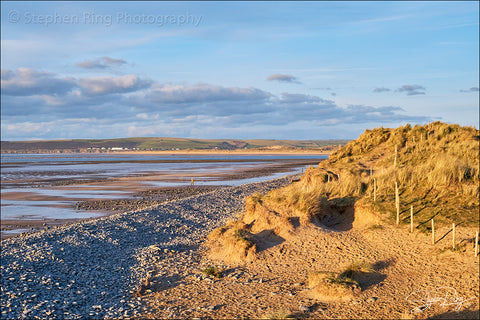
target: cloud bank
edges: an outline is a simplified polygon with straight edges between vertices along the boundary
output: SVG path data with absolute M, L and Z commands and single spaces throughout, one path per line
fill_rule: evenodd
M 340 126 L 344 127 L 350 124 L 374 124 L 428 121 L 428 117 L 407 115 L 402 107 L 356 105 L 340 106 L 333 100 L 314 95 L 286 92 L 275 94 L 255 87 L 230 87 L 200 82 L 192 84 L 180 83 L 158 83 L 135 74 L 128 75 L 75 78 L 48 72 L 24 68 L 15 70 L 2 70 L 2 138 L 13 140 L 39 138 L 43 139 L 64 138 L 144 136 L 176 136 L 206 138 L 219 138 L 232 137 L 245 138 L 265 137 L 265 132 L 271 132 L 271 138 L 293 138 L 311 131 L 312 139 L 321 128 Z M 338 131 L 333 130 L 331 134 L 338 138 Z M 415 86 L 413 91 L 422 89 Z
M 15 71 L 2 69 L 1 74 L 1 84 L 2 94 L 6 95 L 21 96 L 26 96 L 46 94 L 49 95 L 60 94 L 64 94 L 70 91 L 76 85 L 75 80 L 71 77 L 60 77 L 53 73 L 41 71 L 38 71 L 26 68 L 19 68 Z

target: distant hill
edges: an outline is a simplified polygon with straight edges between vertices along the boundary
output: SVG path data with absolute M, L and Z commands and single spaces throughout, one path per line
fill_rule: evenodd
M 162 137 L 141 137 L 137 138 L 99 139 L 47 140 L 25 141 L 1 141 L 1 153 L 8 153 L 73 152 L 102 152 L 128 150 L 148 151 L 153 150 L 157 151 L 162 150 L 228 150 L 251 149 L 317 149 L 325 147 L 342 145 L 346 144 L 349 140 L 307 140 L 300 141 L 294 140 L 245 140 L 213 139 L 208 140 L 202 139 L 174 138 Z

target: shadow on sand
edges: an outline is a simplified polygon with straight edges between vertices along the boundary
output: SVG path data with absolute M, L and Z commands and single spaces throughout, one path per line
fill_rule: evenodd
M 480 319 L 480 310 L 476 309 L 478 310 L 469 310 L 453 311 L 440 314 L 427 318 L 430 319 Z

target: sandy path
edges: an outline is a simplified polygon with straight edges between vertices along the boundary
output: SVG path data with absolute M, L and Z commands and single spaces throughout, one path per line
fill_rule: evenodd
M 281 311 L 299 318 L 426 318 L 430 317 L 463 318 L 478 318 L 479 276 L 479 261 L 473 254 L 473 240 L 475 230 L 471 228 L 457 228 L 457 244 L 467 243 L 465 253 L 440 250 L 451 245 L 451 233 L 432 246 L 430 236 L 417 232 L 411 234 L 403 227 L 385 226 L 381 229 L 352 229 L 340 232 L 312 226 L 298 228 L 296 237 L 275 245 L 259 253 L 256 261 L 238 266 L 226 265 L 208 260 L 202 250 L 198 251 L 187 267 L 176 266 L 175 258 L 166 259 L 157 265 L 158 274 L 164 275 L 153 279 L 153 292 L 143 297 L 143 301 L 153 309 L 148 317 L 157 318 L 199 317 L 204 318 L 260 318 Z M 322 302 L 312 297 L 307 287 L 307 275 L 314 271 L 328 271 L 339 272 L 353 260 L 374 263 L 376 273 L 368 277 L 362 287 L 362 291 L 354 300 L 347 302 Z M 431 291 L 445 286 L 456 290 L 456 296 L 448 298 L 455 304 L 441 307 L 441 301 L 431 305 L 427 310 L 413 314 L 409 311 L 422 304 L 407 301 L 408 295 L 419 290 Z M 206 279 L 200 271 L 207 266 L 215 266 L 226 271 L 223 279 Z M 172 283 L 161 282 L 168 273 L 177 280 Z M 441 228 L 437 233 L 439 238 L 448 232 L 448 228 Z M 444 296 L 446 291 L 440 288 L 437 293 Z M 463 305 L 461 299 L 467 300 Z

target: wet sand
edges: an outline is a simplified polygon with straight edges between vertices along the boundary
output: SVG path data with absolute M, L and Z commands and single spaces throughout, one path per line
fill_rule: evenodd
M 261 166 L 246 167 L 235 170 L 231 170 L 205 175 L 201 173 L 175 174 L 167 174 L 149 173 L 133 176 L 96 179 L 57 179 L 46 181 L 36 181 L 43 186 L 49 186 L 49 190 L 54 194 L 56 189 L 60 195 L 67 187 L 82 191 L 93 191 L 98 193 L 95 199 L 89 200 L 80 199 L 73 196 L 61 196 L 53 194 L 46 195 L 35 191 L 17 192 L 8 192 L 5 188 L 2 193 L 2 200 L 51 201 L 63 202 L 68 201 L 72 202 L 71 206 L 66 204 L 44 205 L 49 207 L 66 208 L 77 210 L 87 211 L 96 216 L 91 218 L 48 219 L 32 219 L 27 216 L 11 217 L 1 220 L 2 240 L 24 233 L 29 233 L 56 227 L 60 225 L 87 220 L 109 215 L 118 212 L 132 211 L 158 205 L 167 201 L 176 200 L 212 191 L 222 187 L 222 181 L 241 180 L 262 177 L 267 178 L 273 174 L 284 172 L 290 172 L 296 167 L 308 165 L 318 165 L 319 159 L 303 159 L 301 160 L 283 160 Z M 120 193 L 123 193 L 121 197 L 113 199 L 109 195 L 102 196 L 102 191 L 108 192 L 113 188 Z M 178 185 L 171 187 L 155 187 L 147 183 L 158 181 L 166 182 Z M 9 187 L 33 182 L 31 181 L 7 181 Z M 200 185 L 215 180 L 218 185 Z M 199 185 L 189 186 L 191 178 Z

